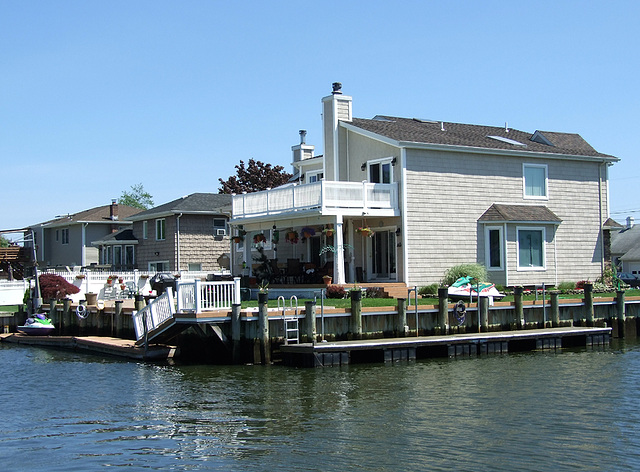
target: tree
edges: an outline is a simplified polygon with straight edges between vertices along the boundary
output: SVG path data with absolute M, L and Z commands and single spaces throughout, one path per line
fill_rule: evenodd
M 255 192 L 277 187 L 287 183 L 292 176 L 292 174 L 285 172 L 283 166 L 275 166 L 250 159 L 246 168 L 244 161 L 241 160 L 239 164 L 235 166 L 236 170 L 236 176 L 230 176 L 226 181 L 221 178 L 219 180 L 221 187 L 218 193 L 225 194 L 229 194 L 233 193 L 237 194 Z
M 79 287 L 72 284 L 62 277 L 55 274 L 47 274 L 49 273 L 40 275 L 39 280 L 41 293 L 41 297 L 46 300 L 54 298 L 57 300 L 61 300 L 72 294 L 78 293 L 80 291 Z
M 145 191 L 142 183 L 131 186 L 131 192 L 123 191 L 118 203 L 122 205 L 130 206 L 144 210 L 148 209 L 153 206 L 153 202 L 152 197 L 149 193 Z
M 8 247 L 12 244 L 11 243 L 8 239 L 1 235 L 0 236 L 0 247 Z

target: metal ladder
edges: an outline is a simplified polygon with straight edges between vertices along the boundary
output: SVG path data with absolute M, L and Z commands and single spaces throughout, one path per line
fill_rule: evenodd
M 298 309 L 298 299 L 294 294 L 290 299 L 290 308 L 293 312 L 293 316 L 287 316 L 286 311 L 286 302 L 283 295 L 278 297 L 278 309 L 282 311 L 282 316 L 284 327 L 284 337 L 285 345 L 294 342 L 299 345 Z M 294 305 L 294 299 L 295 301 L 295 308 Z

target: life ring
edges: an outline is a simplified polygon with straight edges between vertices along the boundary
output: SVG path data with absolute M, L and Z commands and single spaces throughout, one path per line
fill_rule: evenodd
M 459 300 L 455 306 L 454 312 L 459 325 L 461 325 L 465 322 L 466 314 L 466 307 L 463 301 Z
M 87 309 L 85 305 L 79 304 L 76 309 L 76 313 L 77 317 L 81 319 L 85 319 L 88 315 L 88 313 Z

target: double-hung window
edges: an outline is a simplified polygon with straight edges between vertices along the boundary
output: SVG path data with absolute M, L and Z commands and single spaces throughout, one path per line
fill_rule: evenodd
M 166 219 L 162 218 L 156 220 L 156 240 L 160 241 L 161 240 L 165 240 L 165 220 Z
M 67 228 L 65 228 L 61 230 L 61 243 L 64 245 L 69 244 L 69 229 Z
M 518 227 L 517 230 L 517 240 L 518 248 L 517 252 L 518 258 L 518 270 L 541 270 L 545 269 L 545 228 Z
M 307 172 L 306 175 L 307 183 L 313 183 L 322 180 L 323 176 L 323 172 L 321 171 L 315 171 L 313 172 Z
M 525 163 L 523 166 L 523 191 L 525 199 L 548 199 L 548 189 L 547 185 L 548 177 L 548 169 L 546 165 L 534 164 L 529 164 Z
M 146 220 L 145 219 L 142 223 L 142 235 L 143 239 L 148 239 L 148 221 Z

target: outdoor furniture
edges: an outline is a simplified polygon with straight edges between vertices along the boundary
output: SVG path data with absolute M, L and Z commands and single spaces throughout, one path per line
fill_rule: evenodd
M 288 284 L 295 284 L 300 283 L 303 275 L 302 270 L 302 266 L 299 259 L 293 258 L 287 260 L 286 279 Z

